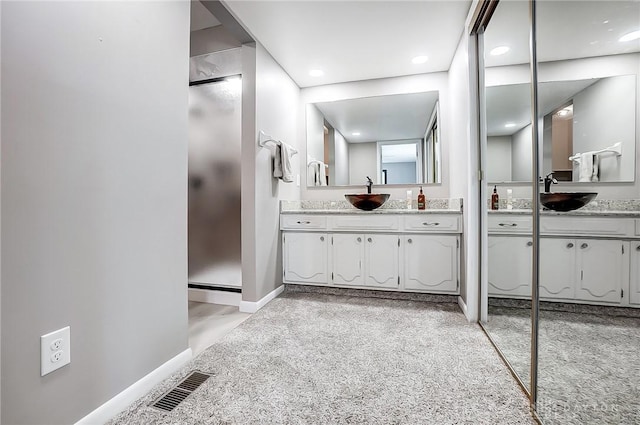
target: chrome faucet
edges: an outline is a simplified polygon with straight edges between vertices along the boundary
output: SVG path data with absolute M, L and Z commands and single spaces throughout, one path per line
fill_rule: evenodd
M 540 180 L 544 182 L 545 193 L 549 193 L 551 189 L 551 184 L 558 184 L 557 178 L 553 177 L 553 172 L 551 172 L 543 179 Z
M 368 175 L 367 178 L 366 176 L 367 180 L 366 186 L 367 188 L 367 193 L 370 194 L 372 193 L 372 187 L 373 183 L 370 177 Z

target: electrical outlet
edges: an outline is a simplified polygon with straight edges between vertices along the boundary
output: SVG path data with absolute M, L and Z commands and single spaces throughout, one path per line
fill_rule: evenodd
M 70 327 L 66 327 L 61 329 L 41 336 L 41 377 L 70 363 Z

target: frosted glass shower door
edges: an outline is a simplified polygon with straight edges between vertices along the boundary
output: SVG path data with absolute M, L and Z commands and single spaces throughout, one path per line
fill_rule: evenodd
M 188 205 L 188 271 L 190 284 L 225 286 L 241 286 L 241 127 L 241 77 L 235 76 L 213 80 L 204 84 L 192 85 L 189 89 L 189 138 L 188 169 L 189 180 Z

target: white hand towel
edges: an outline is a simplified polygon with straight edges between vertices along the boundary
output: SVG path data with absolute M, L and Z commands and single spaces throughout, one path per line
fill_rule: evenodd
M 281 141 L 279 148 L 281 153 L 280 158 L 281 156 L 282 181 L 289 183 L 289 182 L 293 182 L 293 170 L 291 160 L 293 153 L 293 148 L 289 145 Z
M 598 182 L 599 180 L 599 155 L 593 155 L 593 163 L 591 181 L 594 182 Z
M 319 161 L 318 163 L 319 171 L 318 173 L 319 177 L 319 186 L 327 186 L 326 171 L 326 167 L 325 163 Z
M 593 161 L 594 155 L 591 153 L 584 153 L 580 155 L 579 174 L 579 182 L 588 182 L 592 181 L 593 169 Z
M 282 153 L 281 145 L 277 145 L 275 151 L 273 159 L 273 176 L 276 178 L 283 178 Z

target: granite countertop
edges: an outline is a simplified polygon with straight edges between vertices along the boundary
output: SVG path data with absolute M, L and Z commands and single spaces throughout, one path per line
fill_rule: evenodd
M 640 218 L 640 211 L 622 210 L 623 211 L 609 210 L 578 209 L 573 211 L 565 212 L 561 212 L 550 210 L 541 210 L 541 216 L 584 216 L 607 217 L 621 217 Z M 489 214 L 528 215 L 532 215 L 532 210 L 528 209 L 517 209 L 509 210 L 505 209 L 503 210 L 489 210 Z
M 462 199 L 458 198 L 432 198 L 427 200 L 425 210 L 418 210 L 416 201 L 414 199 L 411 209 L 407 209 L 405 200 L 389 200 L 380 208 L 370 211 L 359 210 L 346 201 L 342 200 L 338 201 L 315 201 L 311 200 L 291 201 L 281 201 L 280 206 L 280 214 L 287 214 L 342 215 L 373 215 L 396 214 L 410 215 L 423 214 L 462 214 Z
M 445 209 L 432 209 L 420 210 L 414 209 L 410 210 L 406 209 L 384 208 L 380 208 L 370 211 L 363 211 L 353 207 L 349 209 L 313 209 L 303 208 L 282 210 L 280 214 L 302 214 L 325 215 L 377 215 L 392 214 L 413 215 L 417 215 L 421 214 L 425 215 L 432 214 L 461 214 L 461 210 Z

